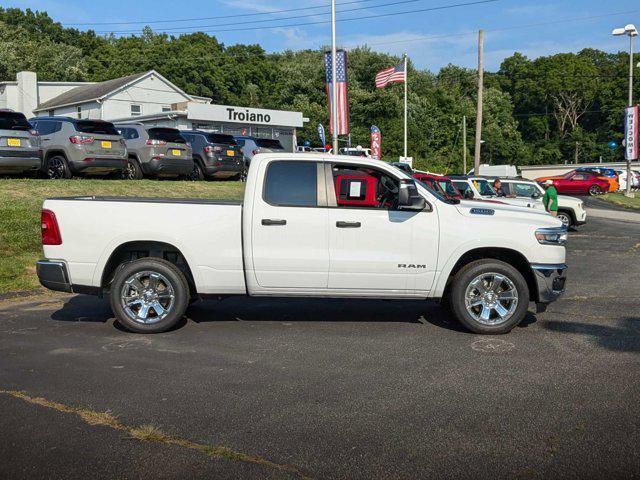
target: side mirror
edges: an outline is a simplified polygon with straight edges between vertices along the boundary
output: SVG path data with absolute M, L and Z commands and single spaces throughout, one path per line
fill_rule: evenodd
M 537 199 L 541 197 L 541 196 L 540 192 L 536 191 L 531 195 L 532 200 L 533 199 Z
M 474 199 L 474 192 L 470 189 L 466 189 L 468 190 L 465 190 L 463 195 L 465 199 Z
M 399 187 L 398 198 L 398 210 L 421 210 L 425 209 L 427 202 L 419 193 L 414 181 L 410 180 L 402 180 Z

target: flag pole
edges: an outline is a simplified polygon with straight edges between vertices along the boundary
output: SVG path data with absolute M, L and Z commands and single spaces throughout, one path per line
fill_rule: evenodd
M 407 72 L 407 55 L 405 52 L 404 57 L 404 98 L 404 157 L 406 161 L 407 155 Z
M 331 96 L 331 109 L 332 123 L 331 121 L 332 132 L 333 154 L 338 154 L 338 126 L 337 122 L 338 116 L 336 70 L 337 65 L 336 58 L 336 36 L 335 13 L 335 0 L 331 0 L 331 34 L 332 38 L 331 49 L 331 89 L 332 87 Z

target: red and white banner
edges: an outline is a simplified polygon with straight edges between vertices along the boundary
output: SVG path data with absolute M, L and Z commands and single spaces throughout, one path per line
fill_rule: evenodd
M 639 155 L 639 128 L 638 105 L 631 107 L 627 107 L 625 110 L 625 160 L 637 160 Z
M 381 145 L 382 141 L 381 137 L 381 133 L 378 127 L 372 124 L 371 129 L 371 157 L 379 161 L 382 157 L 381 150 Z
M 349 108 L 348 97 L 347 64 L 347 53 L 343 50 L 337 50 L 336 55 L 336 72 L 335 79 L 332 70 L 332 56 L 331 52 L 325 52 L 326 79 L 330 121 L 330 132 L 334 133 L 334 123 L 337 127 L 337 135 L 346 135 L 349 133 L 348 126 Z M 333 115 L 332 101 L 334 88 L 337 88 L 337 122 L 334 122 Z

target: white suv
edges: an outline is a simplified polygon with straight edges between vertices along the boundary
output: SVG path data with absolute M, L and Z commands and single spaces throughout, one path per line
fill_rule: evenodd
M 585 224 L 587 215 L 582 200 L 574 197 L 562 195 L 558 195 L 558 213 L 557 218 L 563 222 L 567 227 L 575 227 Z M 545 192 L 541 185 L 534 181 L 522 179 L 508 179 L 500 178 L 501 182 L 506 194 L 513 195 L 517 198 L 541 199 Z

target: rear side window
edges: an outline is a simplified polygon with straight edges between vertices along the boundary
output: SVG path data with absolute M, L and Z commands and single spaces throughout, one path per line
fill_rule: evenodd
M 179 130 L 171 128 L 152 128 L 148 130 L 149 139 L 154 140 L 159 140 L 167 142 L 178 143 L 186 143 L 186 141 L 180 134 Z
M 120 135 L 111 122 L 84 120 L 75 122 L 75 127 L 76 131 L 83 133 L 95 134 L 116 135 Z
M 274 205 L 288 206 L 311 207 L 317 206 L 317 166 L 315 162 L 299 161 L 275 161 L 268 166 L 264 190 L 264 198 L 267 203 Z
M 118 128 L 117 130 L 120 134 L 126 140 L 130 140 L 139 138 L 139 134 L 135 128 Z
M 36 129 L 40 135 L 48 135 L 61 130 L 61 122 L 52 121 L 48 121 L 36 120 Z
M 258 146 L 259 147 L 273 149 L 284 150 L 284 148 L 280 142 L 279 140 L 269 139 L 256 139 L 255 141 Z
M 0 129 L 5 130 L 29 130 L 33 128 L 26 118 L 22 113 L 16 112 L 0 112 Z
M 208 137 L 209 142 L 214 143 L 230 145 L 236 145 L 236 141 L 232 135 L 218 134 L 213 133 L 215 134 L 209 134 Z

